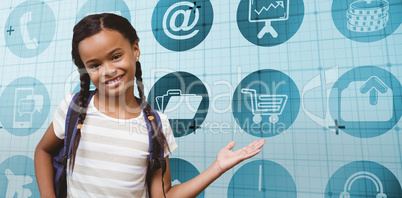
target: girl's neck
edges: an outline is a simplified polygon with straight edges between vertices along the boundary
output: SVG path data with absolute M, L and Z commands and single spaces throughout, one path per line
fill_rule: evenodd
M 105 114 L 108 116 L 119 119 L 129 119 L 134 118 L 140 115 L 141 110 L 137 101 L 134 96 L 134 92 L 133 88 L 129 88 L 123 93 L 118 96 L 108 96 L 100 94 L 99 90 L 95 93 L 94 98 L 94 105 L 100 112 Z

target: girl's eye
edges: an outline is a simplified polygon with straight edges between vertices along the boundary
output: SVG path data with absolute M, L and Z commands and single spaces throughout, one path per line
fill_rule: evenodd
M 99 64 L 94 64 L 90 66 L 91 69 L 96 68 L 101 65 Z
M 113 60 L 119 59 L 122 55 L 118 54 L 117 54 L 113 56 Z

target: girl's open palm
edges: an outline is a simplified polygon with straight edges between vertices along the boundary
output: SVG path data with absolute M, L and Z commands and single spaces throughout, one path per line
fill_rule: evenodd
M 265 144 L 265 139 L 260 139 L 262 140 L 256 140 L 251 143 L 245 147 L 235 151 L 231 151 L 231 149 L 235 146 L 235 142 L 233 141 L 228 144 L 228 145 L 221 149 L 217 155 L 217 157 L 216 161 L 220 169 L 224 172 L 228 170 L 244 160 L 254 156 L 260 152 L 261 152 L 260 148 Z

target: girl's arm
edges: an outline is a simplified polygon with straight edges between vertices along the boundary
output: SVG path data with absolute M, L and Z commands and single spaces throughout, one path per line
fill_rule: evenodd
M 35 150 L 34 161 L 36 178 L 40 193 L 42 197 L 47 198 L 51 198 L 55 197 L 54 186 L 54 177 L 52 161 L 52 152 L 55 151 L 60 144 L 64 142 L 55 135 L 53 127 L 53 121 L 38 144 Z
M 234 152 L 230 150 L 235 146 L 235 141 L 231 142 L 221 150 L 218 154 L 216 160 L 212 164 L 212 165 L 199 175 L 192 179 L 184 183 L 175 186 L 171 186 L 171 176 L 168 157 L 167 155 L 166 160 L 166 172 L 164 176 L 165 193 L 167 198 L 172 197 L 179 197 L 184 198 L 191 197 L 195 197 L 199 194 L 215 180 L 219 177 L 225 172 L 244 160 L 254 156 L 260 152 L 260 148 L 264 145 L 266 139 L 262 139 L 251 143 L 247 146 Z M 160 169 L 153 173 L 151 184 L 151 197 L 156 198 L 163 197 L 161 177 L 162 170 Z

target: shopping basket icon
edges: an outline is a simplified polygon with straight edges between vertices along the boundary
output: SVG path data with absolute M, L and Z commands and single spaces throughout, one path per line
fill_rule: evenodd
M 281 115 L 286 104 L 288 97 L 287 95 L 276 95 L 260 94 L 258 97 L 255 89 L 250 89 L 244 88 L 240 90 L 244 94 L 248 94 L 250 95 L 252 112 L 254 116 L 253 117 L 253 122 L 258 123 L 262 122 L 262 116 L 260 115 L 270 115 L 269 120 L 272 123 L 276 123 L 280 120 L 279 119 L 278 115 Z

